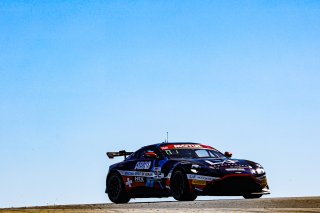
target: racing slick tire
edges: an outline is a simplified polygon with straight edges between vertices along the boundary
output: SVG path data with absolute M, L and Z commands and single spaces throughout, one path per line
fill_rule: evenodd
M 128 203 L 130 199 L 130 198 L 126 191 L 125 186 L 121 177 L 118 173 L 112 173 L 108 176 L 107 181 L 108 196 L 110 200 L 111 201 L 115 203 Z
M 190 192 L 189 185 L 189 183 L 186 175 L 183 171 L 179 170 L 177 171 L 175 171 L 172 176 L 170 182 L 170 186 L 172 195 L 174 198 L 175 199 L 179 201 L 194 201 L 197 197 L 198 196 Z
M 261 194 L 246 194 L 242 196 L 246 199 L 256 199 L 261 197 L 263 195 Z

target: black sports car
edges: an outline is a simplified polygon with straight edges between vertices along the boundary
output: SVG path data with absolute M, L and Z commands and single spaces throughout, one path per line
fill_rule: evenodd
M 108 157 L 112 158 L 116 156 L 125 156 L 124 161 L 111 165 L 106 180 L 106 192 L 110 200 L 115 203 L 127 203 L 132 198 L 163 197 L 168 197 L 173 196 L 176 200 L 183 201 L 190 201 L 195 200 L 198 195 L 241 196 L 245 198 L 259 198 L 264 194 L 269 194 L 270 192 L 267 182 L 265 171 L 261 165 L 252 161 L 237 159 L 231 159 L 231 153 L 227 152 L 223 154 L 210 146 L 196 143 L 182 142 L 177 143 L 161 143 L 143 147 L 135 152 L 128 152 L 124 151 L 114 152 L 107 152 Z

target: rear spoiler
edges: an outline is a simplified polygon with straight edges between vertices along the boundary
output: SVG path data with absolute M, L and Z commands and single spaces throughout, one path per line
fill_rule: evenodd
M 108 158 L 113 159 L 115 157 L 124 156 L 125 160 L 127 156 L 132 154 L 134 152 L 128 152 L 124 150 L 122 150 L 118 152 L 108 152 L 106 153 L 108 157 Z

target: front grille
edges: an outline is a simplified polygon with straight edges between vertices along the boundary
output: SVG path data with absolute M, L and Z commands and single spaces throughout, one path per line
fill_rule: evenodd
M 226 195 L 240 195 L 248 193 L 257 192 L 261 192 L 262 189 L 260 185 L 254 181 L 251 177 L 245 177 L 247 176 L 242 177 L 240 176 L 238 177 L 229 177 L 219 181 L 215 182 L 214 183 L 207 186 L 206 187 L 204 191 L 209 194 Z

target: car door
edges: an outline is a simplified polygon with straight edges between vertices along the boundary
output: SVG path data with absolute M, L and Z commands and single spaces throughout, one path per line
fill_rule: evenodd
M 149 174 L 145 173 L 149 170 L 143 169 L 143 167 L 147 169 L 148 165 L 146 165 L 147 162 L 141 159 L 141 157 L 145 151 L 145 148 L 141 148 L 128 157 L 119 167 L 120 169 L 119 173 L 120 172 L 122 176 L 126 190 L 131 192 L 132 191 L 139 187 L 145 187 L 145 177 Z M 151 172 L 149 175 L 151 176 Z M 151 167 L 151 162 L 150 165 Z
M 135 176 L 134 180 L 136 185 L 138 185 L 138 183 L 143 183 L 146 188 L 162 188 L 161 179 L 163 178 L 163 174 L 161 172 L 161 167 L 159 167 L 159 163 L 163 158 L 163 157 L 160 153 L 155 147 L 151 146 L 152 147 L 146 147 L 139 155 L 135 165 L 134 169 L 136 172 L 137 176 Z M 155 153 L 157 157 L 151 157 L 150 153 Z

